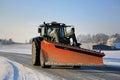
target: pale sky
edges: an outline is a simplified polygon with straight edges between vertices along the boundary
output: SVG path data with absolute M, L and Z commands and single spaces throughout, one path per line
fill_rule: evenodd
M 14 41 L 23 42 L 25 42 L 25 40 L 29 40 L 31 38 L 39 35 L 37 32 L 38 25 L 42 24 L 44 21 L 49 22 L 55 21 L 65 23 L 69 25 L 74 25 L 74 26 L 76 30 L 76 34 L 93 34 L 102 33 L 109 34 L 120 33 L 120 0 L 0 0 L 0 38 L 5 39 L 13 38 Z

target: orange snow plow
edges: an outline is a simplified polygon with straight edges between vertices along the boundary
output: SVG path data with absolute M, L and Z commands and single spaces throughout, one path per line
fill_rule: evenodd
M 76 48 L 65 45 L 55 43 L 51 43 L 46 41 L 42 41 L 41 46 L 41 53 L 42 53 L 45 60 L 45 65 L 61 65 L 65 66 L 63 65 L 69 66 L 67 65 L 74 66 L 83 66 L 81 65 L 86 66 L 98 66 L 103 65 L 103 61 L 102 58 L 104 55 L 104 53 L 95 52 L 93 51 L 80 48 Z
M 44 67 L 49 67 L 53 65 L 54 66 L 60 65 L 61 66 L 71 66 L 75 67 L 86 66 L 99 66 L 103 65 L 103 59 L 102 59 L 105 54 L 100 52 L 98 52 L 91 50 L 85 49 L 80 47 L 81 44 L 77 42 L 76 37 L 74 31 L 75 31 L 74 28 L 71 28 L 71 29 L 67 31 L 66 27 L 71 27 L 69 26 L 64 25 L 66 24 L 60 23 L 52 22 L 54 23 L 45 23 L 42 25 L 40 25 L 40 28 L 38 30 L 41 36 L 33 38 L 32 51 L 32 61 L 33 65 L 41 65 L 41 67 L 46 68 Z M 71 42 L 70 38 L 71 39 L 72 37 L 72 42 Z

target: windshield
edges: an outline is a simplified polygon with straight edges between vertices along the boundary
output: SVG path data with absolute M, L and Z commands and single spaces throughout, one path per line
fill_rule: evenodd
M 61 38 L 64 38 L 65 36 L 64 27 L 58 26 L 49 26 L 47 30 L 47 34 L 49 35 L 49 34 L 52 30 L 56 30 L 58 32 L 58 36 Z

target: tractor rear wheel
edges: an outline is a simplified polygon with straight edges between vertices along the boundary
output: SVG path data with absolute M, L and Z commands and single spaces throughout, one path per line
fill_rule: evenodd
M 33 40 L 32 45 L 32 64 L 35 65 L 40 65 L 40 62 L 39 59 L 40 61 L 39 57 L 40 59 L 39 53 L 40 55 L 40 51 L 39 46 L 38 48 L 36 44 Z

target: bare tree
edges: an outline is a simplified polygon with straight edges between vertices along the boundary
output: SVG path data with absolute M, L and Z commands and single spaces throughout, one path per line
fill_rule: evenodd
M 116 33 L 112 35 L 111 34 L 111 38 L 116 38 L 116 42 L 120 42 L 120 34 Z
M 92 41 L 92 37 L 89 33 L 88 35 L 78 35 L 77 38 L 78 42 L 83 43 L 88 43 Z
M 106 43 L 109 37 L 108 35 L 101 33 L 97 33 L 99 34 L 93 35 L 91 36 L 90 34 L 86 35 L 78 35 L 77 38 L 78 42 L 82 43 L 86 42 L 84 43 L 91 43 L 89 42 L 98 43 Z

